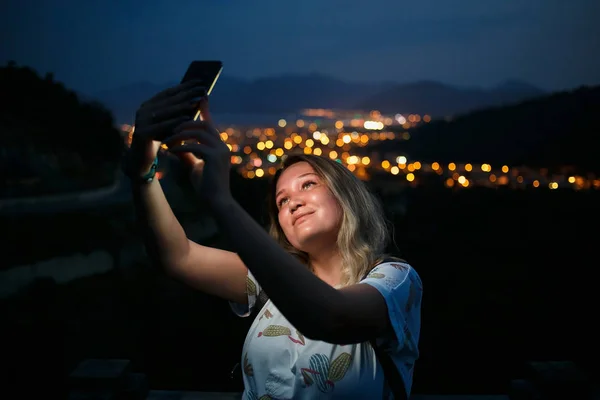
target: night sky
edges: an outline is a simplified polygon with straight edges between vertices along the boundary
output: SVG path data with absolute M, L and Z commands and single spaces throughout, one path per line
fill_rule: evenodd
M 178 81 L 192 59 L 221 59 L 225 65 L 224 75 L 246 78 L 318 72 L 346 80 L 361 81 L 391 80 L 403 83 L 419 80 L 435 80 L 455 85 L 492 86 L 508 79 L 519 79 L 549 90 L 566 89 L 600 83 L 600 1 L 596 0 L 368 0 L 305 0 L 300 2 L 276 0 L 190 0 L 160 1 L 5 0 L 0 7 L 0 62 L 4 66 L 9 59 L 34 68 L 41 73 L 54 72 L 56 78 L 74 89 L 90 93 L 142 81 L 160 83 Z

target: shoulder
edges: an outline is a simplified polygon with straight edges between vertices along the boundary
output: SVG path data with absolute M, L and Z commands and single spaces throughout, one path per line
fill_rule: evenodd
M 396 353 L 405 347 L 415 354 L 418 354 L 417 346 L 420 329 L 420 313 L 423 287 L 417 271 L 408 263 L 402 260 L 385 261 L 374 267 L 360 283 L 369 285 L 377 289 L 386 301 L 388 316 L 395 339 L 387 344 Z
M 403 260 L 385 260 L 374 267 L 361 282 L 368 283 L 381 283 L 390 289 L 393 289 L 406 284 L 411 284 L 419 286 L 422 286 L 420 277 L 415 269 L 410 264 Z

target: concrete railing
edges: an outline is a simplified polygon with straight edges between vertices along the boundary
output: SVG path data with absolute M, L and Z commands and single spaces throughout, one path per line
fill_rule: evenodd
M 50 278 L 59 284 L 64 284 L 76 279 L 88 276 L 105 273 L 114 268 L 114 258 L 106 251 L 102 250 L 98 250 L 87 254 L 76 254 L 64 257 L 59 257 L 30 264 L 15 266 L 5 270 L 0 270 L 0 299 L 13 295 L 34 282 L 37 278 Z

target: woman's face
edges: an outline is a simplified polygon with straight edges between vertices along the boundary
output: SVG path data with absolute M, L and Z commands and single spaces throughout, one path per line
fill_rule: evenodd
M 289 242 L 297 249 L 309 253 L 317 252 L 325 246 L 329 247 L 336 244 L 338 232 L 341 225 L 343 212 L 337 200 L 321 178 L 316 173 L 311 165 L 306 162 L 299 162 L 292 165 L 283 171 L 277 183 L 276 190 L 276 202 L 278 209 L 278 217 L 279 223 Z

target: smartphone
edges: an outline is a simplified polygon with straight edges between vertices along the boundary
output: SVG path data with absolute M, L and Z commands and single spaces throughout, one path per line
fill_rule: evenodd
M 223 69 L 223 63 L 220 61 L 193 61 L 189 66 L 181 81 L 183 83 L 192 80 L 199 80 L 207 89 L 207 95 L 210 95 Z M 195 120 L 200 117 L 200 112 L 197 111 L 193 119 Z
M 207 95 L 210 95 L 223 69 L 223 63 L 220 61 L 193 61 L 189 66 L 180 83 L 184 83 L 191 80 L 196 80 L 200 81 L 200 84 L 207 88 Z M 181 141 L 181 145 L 188 144 L 199 143 L 194 139 Z M 193 120 L 202 119 L 200 110 L 197 110 L 193 116 Z

